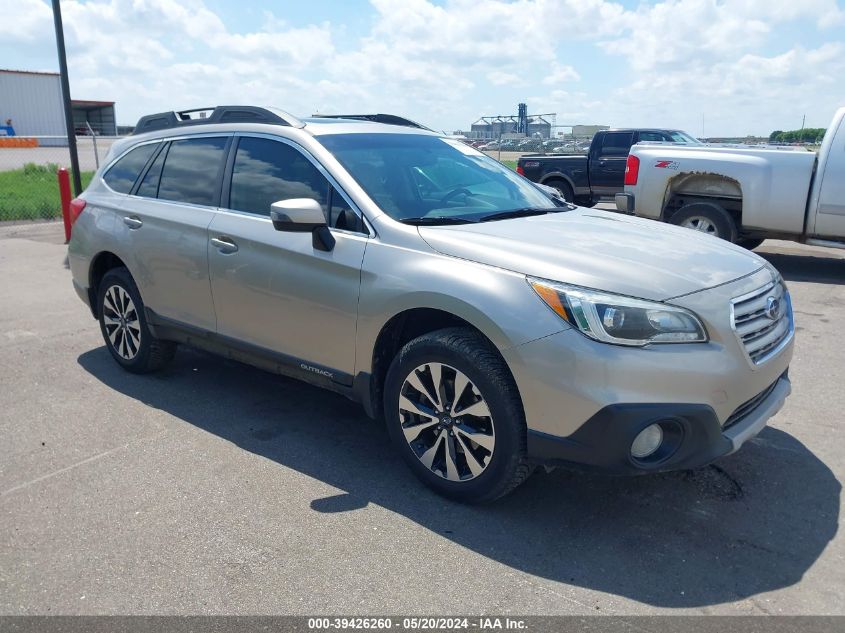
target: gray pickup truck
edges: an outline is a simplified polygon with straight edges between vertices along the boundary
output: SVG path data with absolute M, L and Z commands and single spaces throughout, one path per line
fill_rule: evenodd
M 834 115 L 818 152 L 742 147 L 676 146 L 641 144 L 631 147 L 625 178 L 625 191 L 615 197 L 619 211 L 695 229 L 739 244 L 747 248 L 754 248 L 767 238 L 784 239 L 828 247 L 845 248 L 845 106 Z
M 517 172 L 535 182 L 556 188 L 566 200 L 584 206 L 592 206 L 604 198 L 612 199 L 616 193 L 623 191 L 627 155 L 632 145 L 641 142 L 681 143 L 701 146 L 701 142 L 682 131 L 674 130 L 637 128 L 598 131 L 594 136 L 587 154 L 553 154 L 549 155 L 533 154 L 523 156 L 518 160 Z

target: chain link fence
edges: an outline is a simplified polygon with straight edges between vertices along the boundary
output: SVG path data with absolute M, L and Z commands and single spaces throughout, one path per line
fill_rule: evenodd
M 61 217 L 61 206 L 56 170 L 63 167 L 70 170 L 70 155 L 66 136 L 41 136 L 37 137 L 8 137 L 0 140 L 0 221 L 21 220 L 47 220 Z M 76 137 L 82 183 L 84 188 L 101 162 L 106 156 L 110 147 L 119 137 L 88 136 Z

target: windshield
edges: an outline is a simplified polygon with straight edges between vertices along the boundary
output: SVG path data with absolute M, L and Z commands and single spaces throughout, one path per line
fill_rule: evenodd
M 668 133 L 673 141 L 678 143 L 697 144 L 703 144 L 699 140 L 682 131 L 673 131 Z
M 529 214 L 533 211 L 562 211 L 567 210 L 532 184 L 503 165 L 461 142 L 451 139 L 418 134 L 373 133 L 361 134 L 326 135 L 316 137 L 338 160 L 385 213 L 399 221 L 425 220 L 429 223 L 473 222 L 485 219 L 503 219 Z

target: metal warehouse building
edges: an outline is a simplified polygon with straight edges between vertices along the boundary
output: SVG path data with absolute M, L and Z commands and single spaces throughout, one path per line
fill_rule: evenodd
M 60 77 L 58 73 L 11 70 L 0 69 L 0 126 L 11 125 L 16 136 L 64 136 L 66 133 L 64 117 Z M 117 134 L 114 102 L 73 100 L 72 107 L 74 126 L 78 134 L 87 134 L 87 123 L 97 134 L 113 136 Z

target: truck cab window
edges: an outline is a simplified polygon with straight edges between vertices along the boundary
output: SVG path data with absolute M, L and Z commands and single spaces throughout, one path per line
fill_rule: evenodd
M 633 132 L 611 132 L 604 135 L 600 152 L 601 157 L 624 157 L 629 153 L 632 143 Z

